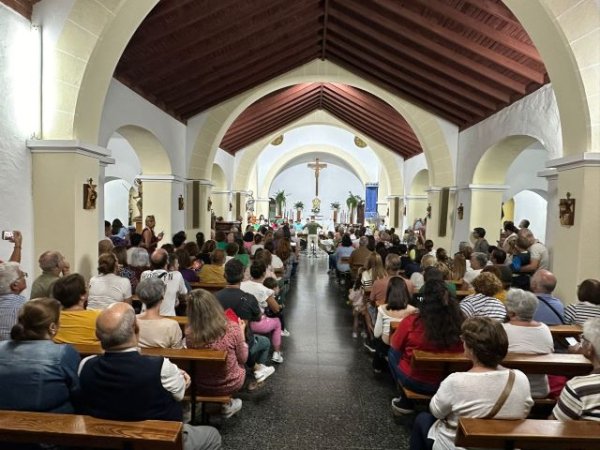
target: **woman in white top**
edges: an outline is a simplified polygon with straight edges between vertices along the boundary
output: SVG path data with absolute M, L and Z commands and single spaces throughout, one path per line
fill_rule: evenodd
M 522 419 L 528 415 L 533 403 L 527 377 L 520 370 L 509 370 L 499 365 L 508 352 L 508 338 L 501 323 L 485 317 L 472 317 L 463 322 L 461 337 L 463 341 L 465 355 L 472 361 L 473 366 L 469 371 L 452 373 L 443 381 L 430 403 L 430 413 L 420 413 L 416 418 L 410 441 L 410 450 L 441 449 L 455 449 L 454 441 L 459 417 L 479 418 Z
M 183 348 L 182 335 L 181 329 L 177 321 L 169 318 L 165 318 L 160 315 L 160 309 L 166 288 L 165 284 L 161 278 L 152 277 L 141 280 L 137 286 L 136 293 L 140 300 L 145 305 L 145 311 L 137 316 L 137 322 L 139 329 L 139 347 Z
M 386 295 L 386 302 L 378 307 L 376 321 L 373 333 L 376 339 L 375 344 L 376 352 L 373 358 L 372 366 L 375 373 L 380 373 L 387 365 L 386 357 L 390 348 L 389 345 L 391 322 L 401 322 L 405 317 L 418 312 L 418 309 L 409 304 L 411 297 L 406 283 L 404 279 L 400 277 L 391 277 L 388 283 Z
M 88 309 L 103 310 L 111 304 L 117 302 L 124 301 L 131 304 L 131 296 L 132 298 L 131 285 L 129 279 L 115 275 L 118 268 L 117 257 L 111 253 L 105 253 L 99 256 L 98 265 L 98 269 L 99 275 L 92 277 L 90 280 L 88 299 Z
M 506 299 L 505 304 L 510 321 L 503 325 L 508 336 L 509 348 L 510 352 L 533 354 L 548 354 L 554 352 L 554 344 L 551 332 L 547 325 L 532 320 L 540 301 L 533 293 L 524 291 L 520 289 L 509 289 Z M 530 382 L 531 393 L 533 398 L 546 398 L 549 393 L 548 376 L 541 374 L 527 376 Z
M 411 298 L 404 280 L 400 277 L 392 277 L 389 282 L 386 297 L 386 303 L 378 307 L 378 312 L 374 330 L 374 336 L 381 339 L 385 345 L 389 345 L 391 322 L 399 322 L 406 317 L 414 313 L 418 313 L 418 309 L 408 304 Z

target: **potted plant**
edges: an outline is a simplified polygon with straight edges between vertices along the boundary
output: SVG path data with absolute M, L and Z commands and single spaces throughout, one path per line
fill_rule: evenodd
M 358 204 L 359 200 L 360 197 L 355 195 L 350 191 L 349 190 L 349 195 L 346 201 L 349 211 L 348 219 L 348 223 L 352 224 L 353 220 L 354 212 Z
M 334 224 L 338 223 L 338 215 L 340 207 L 340 203 L 336 201 L 330 204 L 330 208 L 332 209 L 333 213 L 333 222 Z
M 288 194 L 286 194 L 284 190 L 281 190 L 276 192 L 275 196 L 275 200 L 277 207 L 277 215 L 278 217 L 282 217 L 286 202 L 286 198 Z
M 304 208 L 304 203 L 301 201 L 299 201 L 295 203 L 294 206 L 296 208 L 297 214 L 296 221 L 299 222 L 301 221 L 301 215 L 302 211 Z

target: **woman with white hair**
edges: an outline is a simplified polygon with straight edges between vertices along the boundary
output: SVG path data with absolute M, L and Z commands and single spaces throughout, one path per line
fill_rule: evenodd
M 518 289 L 509 289 L 505 303 L 509 321 L 503 325 L 508 336 L 509 352 L 532 354 L 548 354 L 554 352 L 554 345 L 552 335 L 547 325 L 533 320 L 539 301 L 533 293 Z M 546 398 L 549 393 L 548 376 L 540 374 L 527 375 L 530 382 L 532 398 Z
M 139 329 L 139 347 L 183 348 L 183 338 L 181 329 L 178 323 L 174 320 L 169 318 L 165 318 L 160 315 L 160 309 L 165 292 L 166 287 L 164 281 L 159 278 L 150 277 L 142 280 L 137 284 L 136 294 L 145 307 L 145 311 L 137 316 L 137 322 Z
M 593 370 L 589 375 L 575 377 L 568 381 L 565 386 L 553 411 L 551 418 L 555 418 L 562 421 L 575 420 L 591 420 L 600 421 L 600 379 L 600 318 L 587 319 L 583 326 L 583 331 L 581 338 L 580 351 L 592 362 Z

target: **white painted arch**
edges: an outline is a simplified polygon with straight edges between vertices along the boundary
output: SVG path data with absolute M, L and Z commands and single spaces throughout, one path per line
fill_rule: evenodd
M 172 165 L 168 154 L 164 147 L 157 137 L 150 131 L 144 128 L 134 125 L 127 125 L 119 128 L 116 132 L 125 138 L 134 150 L 139 158 L 143 175 L 172 174 Z
M 318 154 L 322 161 L 334 164 L 344 168 L 354 174 L 364 185 L 369 181 L 368 175 L 360 163 L 346 152 L 334 146 L 326 145 L 319 145 L 317 149 L 313 144 L 307 146 L 303 146 L 287 152 L 275 162 L 265 177 L 259 191 L 259 198 L 268 198 L 270 187 L 277 176 L 286 169 L 295 165 L 313 160 Z

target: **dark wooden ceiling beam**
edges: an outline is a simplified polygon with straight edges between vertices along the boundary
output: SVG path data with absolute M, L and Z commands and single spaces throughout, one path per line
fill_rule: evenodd
M 244 80 L 244 84 L 239 83 L 239 79 L 234 82 L 229 83 L 220 86 L 218 91 L 212 90 L 212 94 L 205 96 L 198 100 L 188 102 L 181 104 L 177 108 L 173 105 L 173 109 L 180 111 L 180 115 L 185 118 L 191 117 L 201 112 L 259 85 L 268 80 L 288 72 L 296 67 L 303 65 L 314 59 L 314 50 L 310 49 L 297 55 L 292 55 L 280 65 L 274 64 L 270 68 L 270 72 L 263 71 L 251 76 L 247 76 Z
M 503 90 L 495 87 L 491 84 L 484 82 L 478 74 L 472 76 L 467 70 L 461 71 L 446 63 L 444 59 L 431 57 L 426 53 L 409 46 L 403 44 L 396 39 L 390 46 L 389 37 L 377 29 L 364 27 L 356 20 L 348 16 L 338 16 L 334 19 L 339 22 L 339 25 L 330 20 L 330 31 L 353 39 L 363 35 L 362 41 L 371 41 L 373 47 L 394 49 L 397 54 L 390 61 L 402 59 L 404 65 L 409 60 L 416 61 L 417 67 L 422 66 L 421 71 L 437 72 L 448 80 L 455 85 L 462 85 L 486 96 L 507 105 L 510 101 L 510 94 Z
M 248 83 L 249 78 L 261 80 L 259 84 L 272 78 L 272 73 L 276 70 L 281 70 L 285 67 L 291 69 L 299 57 L 311 56 L 317 58 L 317 47 L 312 45 L 306 48 L 295 46 L 291 47 L 288 51 L 275 54 L 265 60 L 260 54 L 255 56 L 252 61 L 252 71 L 242 70 L 238 67 L 230 67 L 225 71 L 216 73 L 209 77 L 203 77 L 198 79 L 192 78 L 189 83 L 175 83 L 166 90 L 162 91 L 161 95 L 168 99 L 175 109 L 187 102 L 196 91 L 199 95 L 218 96 L 223 95 L 217 88 L 225 83 L 230 86 L 244 86 L 246 90 L 252 86 Z M 189 91 L 184 90 L 187 87 Z
M 265 33 L 273 33 L 278 27 L 284 30 L 291 20 L 305 21 L 309 11 L 313 11 L 317 21 L 321 11 L 312 0 L 300 0 L 296 2 L 287 3 L 288 7 L 283 6 L 265 20 L 265 10 L 257 7 L 250 2 L 238 2 L 239 6 L 230 11 L 230 15 L 222 20 L 209 23 L 204 23 L 201 32 L 196 33 L 193 37 L 185 36 L 181 42 L 171 43 L 175 48 L 170 51 L 167 59 L 171 61 L 188 57 L 192 54 L 214 51 L 215 48 L 224 48 L 235 42 L 242 36 L 261 35 Z M 150 55 L 138 52 L 128 60 L 128 66 L 134 66 L 147 60 Z M 246 11 L 245 7 L 250 9 L 243 15 L 237 15 Z
M 304 107 L 306 105 L 316 103 L 318 106 L 319 98 L 319 93 L 318 90 L 306 95 L 297 97 L 290 101 L 272 108 L 268 110 L 255 108 L 249 109 L 244 123 L 240 124 L 234 122 L 231 126 L 229 130 L 234 133 L 242 133 L 248 130 L 256 127 L 257 122 L 262 123 L 262 122 L 267 123 L 272 120 L 276 120 L 279 115 L 286 111 Z
M 419 0 L 412 0 L 425 8 L 427 8 L 446 17 L 461 25 L 479 33 L 494 41 L 529 58 L 537 63 L 543 63 L 540 55 L 535 46 L 521 41 L 483 22 L 468 15 L 456 8 L 451 7 L 443 2 L 436 2 L 432 5 L 431 1 Z
M 161 0 L 148 15 L 144 21 L 144 25 L 152 27 L 156 25 L 159 26 L 163 21 L 168 20 L 168 15 L 174 12 L 173 19 L 177 19 L 180 15 L 182 9 L 189 4 L 196 2 L 198 0 Z
M 522 25 L 516 20 L 511 12 L 501 3 L 497 3 L 492 0 L 467 0 L 465 1 L 473 7 L 485 12 L 505 22 L 514 28 L 522 28 Z
M 335 6 L 343 7 L 345 11 L 349 12 L 349 16 L 358 18 L 367 17 L 376 23 L 378 27 L 386 33 L 392 36 L 399 35 L 411 42 L 418 47 L 422 47 L 433 54 L 437 58 L 450 61 L 461 66 L 468 71 L 473 71 L 478 75 L 484 77 L 500 86 L 507 88 L 522 95 L 526 93 L 525 86 L 520 82 L 470 58 L 422 36 L 414 33 L 414 31 L 407 27 L 403 27 L 389 17 L 367 8 L 362 4 L 353 3 L 349 1 Z
M 466 98 L 478 107 L 490 111 L 496 110 L 498 104 L 487 97 L 480 96 L 474 89 L 470 89 L 458 83 L 452 83 L 451 79 L 447 76 L 438 75 L 434 70 L 429 70 L 420 67 L 406 59 L 401 62 L 401 68 L 393 62 L 398 59 L 398 55 L 391 52 L 382 45 L 374 47 L 373 43 L 356 35 L 348 35 L 343 29 L 332 24 L 330 31 L 331 40 L 335 43 L 335 37 L 338 37 L 348 45 L 353 45 L 359 53 L 367 54 L 371 57 L 379 60 L 384 64 L 388 64 L 399 72 L 407 72 L 407 76 L 413 76 L 417 79 L 420 79 L 433 84 L 437 89 L 445 90 L 450 92 L 458 97 Z
M 481 116 L 485 115 L 487 111 L 478 106 L 467 107 L 464 100 L 460 99 L 451 93 L 444 91 L 422 81 L 411 77 L 404 73 L 391 67 L 369 55 L 365 54 L 358 56 L 352 52 L 352 48 L 344 44 L 331 42 L 329 46 L 336 55 L 343 54 L 344 59 L 358 67 L 368 66 L 391 80 L 394 80 L 394 84 L 407 89 L 415 96 L 428 103 L 436 104 L 443 109 L 457 109 L 463 111 L 467 114 L 472 114 L 477 116 Z M 455 108 L 450 108 L 452 104 Z
M 276 121 L 273 121 L 268 124 L 261 124 L 246 134 L 240 135 L 232 135 L 229 141 L 222 140 L 221 148 L 235 152 L 247 147 L 253 143 L 272 133 L 301 118 L 318 108 L 318 103 L 316 100 L 302 108 L 294 109 L 288 111 L 280 115 Z
M 371 0 L 386 12 L 402 18 L 408 21 L 413 25 L 421 28 L 478 56 L 485 59 L 491 63 L 500 66 L 533 82 L 543 84 L 543 74 L 536 70 L 530 68 L 511 58 L 507 57 L 500 53 L 479 44 L 457 33 L 450 29 L 433 22 L 423 16 L 412 11 L 401 5 L 385 0 Z
M 376 118 L 366 109 L 356 107 L 351 103 L 349 103 L 347 98 L 334 95 L 325 95 L 323 99 L 324 104 L 335 105 L 340 109 L 346 111 L 348 114 L 356 116 L 357 121 L 365 124 L 365 127 L 373 130 L 384 129 L 391 140 L 400 140 L 405 141 L 413 146 L 420 146 L 418 139 L 414 135 L 411 131 L 405 131 L 402 123 L 395 118 L 390 117 L 384 118 Z
M 185 3 L 191 3 L 187 0 L 179 8 L 175 5 L 169 5 L 178 9 L 176 16 L 172 18 L 177 27 L 175 28 L 164 25 L 169 19 L 159 15 L 160 21 L 155 20 L 155 16 L 148 17 L 153 31 L 152 33 L 143 33 L 139 37 L 134 35 L 133 41 L 136 46 L 142 46 L 147 48 L 169 36 L 173 35 L 175 30 L 179 34 L 186 31 L 185 29 L 206 21 L 210 23 L 217 21 L 222 21 L 228 18 L 231 19 L 231 8 L 235 6 L 242 8 L 244 4 L 240 5 L 239 0 L 220 0 L 211 4 L 206 8 L 197 8 L 190 14 L 186 16 L 181 16 L 184 11 Z M 162 3 L 161 1 L 156 8 L 160 10 Z M 245 2 L 250 9 L 252 2 Z M 179 3 L 179 0 L 175 0 L 174 3 Z
M 417 144 L 419 142 L 410 126 L 400 114 L 394 109 L 390 107 L 390 111 L 384 114 L 377 110 L 378 105 L 374 99 L 367 103 L 357 103 L 351 93 L 346 90 L 341 86 L 330 84 L 324 85 L 324 97 L 337 99 L 338 102 L 344 104 L 346 109 L 350 111 L 356 110 L 359 117 L 363 117 L 376 127 L 381 125 L 390 124 L 390 133 L 412 141 Z
M 163 65 L 157 69 L 150 72 L 144 79 L 144 83 L 148 88 L 157 92 L 161 91 L 160 86 L 164 86 L 163 78 L 170 73 L 184 73 L 188 74 L 182 83 L 197 80 L 204 82 L 203 77 L 212 76 L 220 77 L 222 73 L 227 71 L 234 72 L 238 70 L 243 70 L 242 62 L 251 66 L 256 61 L 263 59 L 263 55 L 268 52 L 269 54 L 286 53 L 296 47 L 305 46 L 312 40 L 316 43 L 318 34 L 318 23 L 308 27 L 305 23 L 299 23 L 299 26 L 292 29 L 290 39 L 282 39 L 278 36 L 274 35 L 267 36 L 263 39 L 254 43 L 244 43 L 247 39 L 242 36 L 236 45 L 229 51 L 224 51 L 220 48 L 211 54 L 182 59 L 177 63 Z
M 450 122 L 461 126 L 472 121 L 475 118 L 472 116 L 468 116 L 462 113 L 457 113 L 456 110 L 445 107 L 439 107 L 435 104 L 427 101 L 400 87 L 400 86 L 393 84 L 390 80 L 378 73 L 368 71 L 356 66 L 354 62 L 348 61 L 341 56 L 329 53 L 329 60 L 351 71 L 365 79 L 370 81 L 377 85 L 423 109 L 448 120 Z
M 325 107 L 324 109 L 334 116 L 370 138 L 376 141 L 380 144 L 398 154 L 404 158 L 408 155 L 412 155 L 420 153 L 422 152 L 420 150 L 415 153 L 415 149 L 404 145 L 401 141 L 390 141 L 384 136 L 374 132 L 363 125 L 357 123 L 354 117 L 346 112 L 330 106 L 325 101 Z
M 322 47 L 320 60 L 325 60 L 326 56 L 326 48 L 328 36 L 327 35 L 328 30 L 329 8 L 329 0 L 324 0 L 323 6 L 324 12 L 323 16 L 322 37 Z

